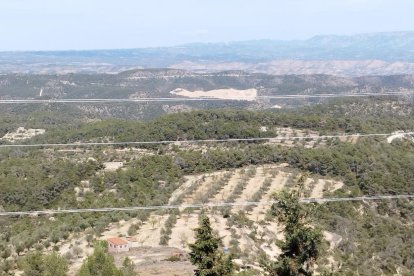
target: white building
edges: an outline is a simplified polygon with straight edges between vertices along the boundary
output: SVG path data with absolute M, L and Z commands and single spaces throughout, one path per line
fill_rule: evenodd
M 108 245 L 108 252 L 125 252 L 129 251 L 129 242 L 126 240 L 122 238 L 116 237 L 112 237 L 114 238 L 109 238 L 107 239 Z

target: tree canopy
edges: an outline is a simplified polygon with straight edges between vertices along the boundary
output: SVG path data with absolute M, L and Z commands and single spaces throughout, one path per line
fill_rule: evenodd
M 189 255 L 192 263 L 197 266 L 195 273 L 196 276 L 219 276 L 232 275 L 233 271 L 233 264 L 230 256 L 226 256 L 221 252 L 219 250 L 219 246 L 221 242 L 220 238 L 215 235 L 211 227 L 209 218 L 205 215 L 202 215 L 200 219 L 200 223 L 199 227 L 195 229 L 195 243 L 189 245 L 191 251 Z
M 285 190 L 275 196 L 276 203 L 272 204 L 271 213 L 283 227 L 285 237 L 280 246 L 282 253 L 275 262 L 267 261 L 264 266 L 269 275 L 273 276 L 280 275 L 292 276 L 301 275 L 307 276 L 312 275 L 315 262 L 321 253 L 320 248 L 322 241 L 322 235 L 319 229 L 310 224 L 310 207 L 301 205 L 299 200 L 305 177 L 299 177 L 297 189 L 290 191 Z

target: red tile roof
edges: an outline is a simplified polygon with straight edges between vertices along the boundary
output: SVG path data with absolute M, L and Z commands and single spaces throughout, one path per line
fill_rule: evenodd
M 110 243 L 116 245 L 125 245 L 129 243 L 125 240 L 121 238 L 115 237 L 111 238 L 109 238 L 107 239 L 108 243 Z

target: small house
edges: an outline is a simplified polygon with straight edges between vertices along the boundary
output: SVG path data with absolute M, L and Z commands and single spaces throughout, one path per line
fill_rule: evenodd
M 129 242 L 126 240 L 122 238 L 116 237 L 112 237 L 114 238 L 109 238 L 107 239 L 108 245 L 108 252 L 125 252 L 129 251 Z

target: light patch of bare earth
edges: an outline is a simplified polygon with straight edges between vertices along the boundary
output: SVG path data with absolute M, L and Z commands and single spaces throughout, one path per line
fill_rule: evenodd
M 151 151 L 146 149 L 137 148 L 133 147 L 129 147 L 125 148 L 121 148 L 123 149 L 117 148 L 105 151 L 103 152 L 106 154 L 112 153 L 110 152 L 112 151 L 116 151 L 114 152 L 122 153 L 131 152 L 144 155 L 153 155 L 155 154 Z
M 179 248 L 184 250 L 188 250 L 188 244 L 195 241 L 193 229 L 198 226 L 199 218 L 199 214 L 197 213 L 186 214 L 184 213 L 178 218 L 176 223 L 172 231 L 171 238 L 168 244 L 172 247 Z
M 279 224 L 273 221 L 269 222 L 265 225 L 258 224 L 258 229 L 257 231 L 263 235 L 263 242 L 260 246 L 261 249 L 272 259 L 276 259 L 282 252 L 281 250 L 275 243 L 276 240 L 283 240 L 284 236 L 282 231 L 282 227 L 278 225 Z
M 185 180 L 183 185 L 182 185 L 173 192 L 168 202 L 170 204 L 171 204 L 175 203 L 177 199 L 188 192 L 190 189 L 196 185 L 198 181 L 200 181 L 203 177 L 203 175 L 199 175 L 191 176 L 193 175 L 189 176 L 185 176 L 184 178 Z
M 140 223 L 141 221 L 135 218 L 132 219 L 127 221 L 122 220 L 117 223 L 115 223 L 108 225 L 107 230 L 102 233 L 101 236 L 100 240 L 106 240 L 107 238 L 124 236 L 128 236 L 127 233 L 130 226 L 137 223 Z
M 262 184 L 264 180 L 264 171 L 263 167 L 258 167 L 256 171 L 256 173 L 248 182 L 248 183 L 240 196 L 236 199 L 235 204 L 239 203 L 239 204 L 249 200 L 252 195 L 259 189 Z M 232 212 L 236 213 L 244 208 L 243 206 L 235 206 L 232 208 Z
M 227 228 L 226 221 L 227 223 L 226 219 L 219 215 L 211 215 L 210 218 L 211 224 L 213 229 L 215 229 L 220 237 L 222 238 L 223 244 L 225 247 L 229 247 L 230 246 L 230 242 L 232 237 L 228 227 Z
M 347 142 L 352 144 L 356 144 L 358 142 L 359 138 L 358 136 L 351 136 L 347 137 L 339 137 L 339 140 L 342 142 Z
M 344 183 L 340 181 L 331 180 L 323 179 L 318 179 L 314 185 L 311 192 L 310 197 L 313 198 L 321 198 L 323 197 L 325 192 L 333 192 L 343 187 Z
M 216 172 L 209 174 L 202 177 L 203 182 L 196 189 L 192 194 L 187 195 L 184 199 L 182 203 L 185 204 L 193 204 L 206 203 L 205 193 L 206 193 L 213 184 L 213 182 L 218 180 L 220 175 L 221 176 L 226 172 Z
M 257 94 L 257 90 L 253 88 L 244 90 L 240 90 L 231 88 L 227 89 L 220 89 L 205 91 L 190 91 L 180 88 L 178 88 L 169 92 L 174 95 L 191 98 L 214 98 L 219 99 L 238 100 L 255 101 Z
M 298 129 L 287 127 L 277 127 L 273 129 L 277 132 L 277 138 L 273 139 L 269 139 L 269 144 L 279 144 L 283 146 L 289 147 L 293 147 L 298 145 L 302 145 L 306 148 L 313 148 L 318 147 L 325 146 L 330 139 L 337 139 L 335 138 L 330 138 L 325 136 L 321 136 L 319 132 L 306 129 Z M 345 133 L 343 133 L 344 136 L 336 138 L 340 140 L 340 141 L 355 144 L 359 141 L 360 137 L 356 136 L 345 136 Z M 396 133 L 394 139 L 397 138 L 409 137 L 406 132 L 404 135 L 400 133 Z M 388 142 L 391 140 L 394 138 L 388 138 Z
M 26 129 L 23 127 L 19 127 L 16 131 L 7 133 L 1 138 L 0 139 L 1 140 L 11 142 L 15 142 L 17 141 L 29 139 L 35 136 L 40 135 L 45 133 L 47 131 L 44 129 Z
M 115 171 L 123 167 L 124 166 L 123 162 L 105 162 L 103 163 L 104 167 L 104 171 Z
M 319 198 L 323 197 L 323 192 L 325 185 L 325 181 L 321 179 L 318 179 L 314 187 L 311 192 L 311 198 Z
M 270 201 L 273 194 L 278 192 L 282 190 L 286 182 L 288 175 L 288 173 L 281 171 L 279 171 L 275 177 L 268 175 L 268 177 L 272 179 L 272 181 L 269 189 L 263 196 L 261 201 Z M 268 207 L 268 205 L 264 204 L 256 206 L 249 216 L 252 220 L 257 222 L 264 219 L 266 210 Z
M 83 262 L 87 257 L 93 253 L 93 247 L 88 245 L 85 234 L 80 236 L 70 238 L 68 242 L 64 242 L 59 249 L 59 254 L 64 257 L 66 254 L 70 254 L 73 256 L 69 263 L 69 275 L 75 275 L 79 270 Z M 75 253 L 77 251 L 82 252 L 77 257 Z
M 277 127 L 274 129 L 277 133 L 278 139 L 270 139 L 268 143 L 275 144 L 279 144 L 283 146 L 292 147 L 296 146 L 296 144 L 300 143 L 306 148 L 312 148 L 318 146 L 322 146 L 326 144 L 326 138 L 324 139 L 320 138 L 319 132 L 303 129 L 286 128 L 282 127 Z
M 414 138 L 413 133 L 406 133 L 403 131 L 397 131 L 393 133 L 392 134 L 392 135 L 386 138 L 388 143 L 392 143 L 395 140 L 408 139 L 414 142 Z
M 77 199 L 78 201 L 82 201 L 83 199 L 83 195 L 88 192 L 92 192 L 92 188 L 90 186 L 90 181 L 88 180 L 82 180 L 80 183 L 80 185 L 76 187 L 74 187 L 74 191 Z
M 174 255 L 181 253 L 181 251 L 171 247 L 165 247 L 156 246 L 152 247 L 146 247 L 132 248 L 129 252 L 114 254 L 116 266 L 122 266 L 122 263 L 125 257 L 129 257 L 135 264 L 138 275 L 143 276 L 152 276 L 150 275 L 165 276 L 178 275 L 187 276 L 194 275 L 194 271 L 195 267 L 185 258 L 175 262 L 167 261 L 167 259 Z
M 337 246 L 338 246 L 341 241 L 342 241 L 342 237 L 341 236 L 331 232 L 325 231 L 323 231 L 323 235 L 326 241 L 328 241 L 330 245 L 330 250 L 332 250 Z
M 168 215 L 158 215 L 152 214 L 149 219 L 145 222 L 143 224 L 139 230 L 137 235 L 135 236 L 134 237 L 140 246 L 158 246 L 160 241 L 161 235 L 161 229 L 165 222 L 168 217 Z
M 225 201 L 230 195 L 234 189 L 241 179 L 240 174 L 240 170 L 238 170 L 234 173 L 233 173 L 228 182 L 227 185 L 222 188 L 214 197 L 211 201 L 216 203 L 219 202 L 225 202 Z

